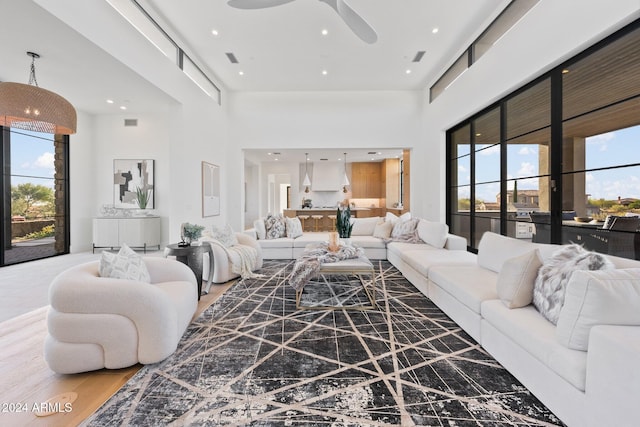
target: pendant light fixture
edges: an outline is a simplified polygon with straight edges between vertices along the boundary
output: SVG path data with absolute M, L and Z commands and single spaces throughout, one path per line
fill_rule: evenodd
M 9 82 L 0 82 L 0 126 L 4 126 L 32 131 L 55 134 L 72 134 L 76 132 L 77 117 L 75 109 L 67 100 L 53 92 L 38 87 L 35 72 L 35 60 L 41 56 L 36 53 L 26 52 L 32 59 L 28 84 Z
M 344 174 L 342 183 L 343 187 L 342 192 L 343 190 L 343 194 L 348 192 L 347 186 L 351 185 L 350 184 L 347 174 L 347 162 L 346 158 L 348 153 L 344 153 Z
M 304 191 L 305 193 L 309 193 L 310 189 L 308 188 L 311 186 L 311 182 L 309 178 L 308 171 L 308 153 L 305 153 L 305 177 L 303 182 L 303 186 L 305 186 L 305 190 Z

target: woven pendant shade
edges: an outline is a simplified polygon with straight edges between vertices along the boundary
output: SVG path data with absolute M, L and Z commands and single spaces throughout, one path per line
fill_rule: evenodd
M 76 132 L 77 118 L 75 109 L 66 99 L 50 91 L 32 85 L 9 82 L 2 82 L 0 86 L 0 125 L 20 129 L 55 134 L 72 134 Z

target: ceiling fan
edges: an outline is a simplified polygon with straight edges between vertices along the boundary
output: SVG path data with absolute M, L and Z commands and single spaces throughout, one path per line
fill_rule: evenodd
M 347 25 L 360 39 L 369 44 L 374 44 L 377 40 L 377 34 L 373 28 L 356 12 L 347 4 L 345 0 L 317 0 L 325 3 L 334 9 Z M 259 9 L 277 6 L 292 2 L 293 0 L 229 0 L 228 5 L 235 8 L 242 9 Z

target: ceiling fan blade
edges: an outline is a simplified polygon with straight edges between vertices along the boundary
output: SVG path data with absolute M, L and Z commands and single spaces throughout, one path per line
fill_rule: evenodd
M 240 9 L 259 9 L 272 7 L 282 5 L 291 2 L 295 0 L 229 0 L 227 3 L 229 6 Z
M 373 28 L 356 12 L 343 0 L 328 0 L 330 1 L 321 0 L 333 7 L 345 22 L 358 37 L 368 44 L 374 44 L 377 40 L 377 34 Z

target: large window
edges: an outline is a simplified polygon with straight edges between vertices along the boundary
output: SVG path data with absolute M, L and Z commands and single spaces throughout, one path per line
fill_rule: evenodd
M 68 137 L 6 128 L 1 128 L 3 174 L 1 178 L 3 196 L 2 237 L 2 247 L 0 251 L 0 265 L 7 265 L 67 253 L 69 249 L 68 222 L 68 178 L 67 173 Z
M 471 207 L 467 212 L 469 228 L 465 232 L 471 248 L 475 250 L 483 232 L 489 230 L 513 237 L 547 243 L 578 242 L 590 249 L 621 256 L 640 259 L 640 75 L 640 20 L 627 27 L 454 128 L 448 132 L 449 164 L 448 176 L 449 196 L 453 202 L 448 204 L 448 220 L 454 233 L 461 219 L 460 201 Z M 615 221 L 610 229 L 610 221 L 619 217 L 633 218 Z M 474 173 L 464 175 L 460 172 L 467 168 Z M 461 146 L 469 148 L 461 155 Z

